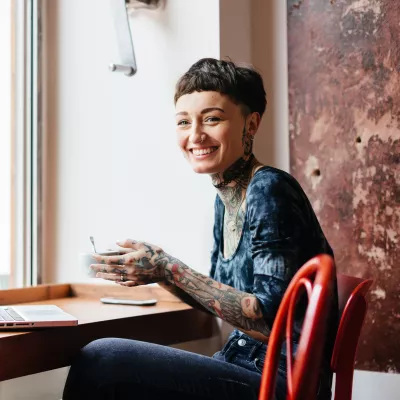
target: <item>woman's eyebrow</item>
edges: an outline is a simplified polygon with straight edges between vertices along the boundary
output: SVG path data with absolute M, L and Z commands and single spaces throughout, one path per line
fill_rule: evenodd
M 226 112 L 222 109 L 218 107 L 208 107 L 210 108 L 206 108 L 201 111 L 201 114 L 205 114 L 212 111 L 219 111 L 223 113 L 225 113 Z M 176 116 L 183 115 L 188 115 L 188 112 L 184 111 L 182 111 L 175 114 Z
M 184 111 L 180 111 L 182 112 L 179 112 L 175 114 L 176 116 L 181 115 L 188 115 L 188 112 Z
M 210 108 L 206 108 L 201 111 L 201 114 L 205 114 L 212 111 L 219 111 L 223 113 L 224 113 L 226 112 L 222 109 L 218 107 L 208 107 Z

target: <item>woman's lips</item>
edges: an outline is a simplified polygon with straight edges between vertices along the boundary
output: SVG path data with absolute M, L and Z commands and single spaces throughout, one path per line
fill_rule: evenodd
M 209 146 L 211 147 L 203 148 L 194 148 L 189 151 L 193 154 L 193 156 L 196 158 L 206 158 L 206 157 L 211 155 L 217 151 L 218 149 L 218 147 L 214 146 Z

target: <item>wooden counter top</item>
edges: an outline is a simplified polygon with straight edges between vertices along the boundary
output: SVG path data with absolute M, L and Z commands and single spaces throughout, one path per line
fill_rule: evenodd
M 211 337 L 214 331 L 216 322 L 213 317 L 190 307 L 157 285 L 153 285 L 128 288 L 113 284 L 58 284 L 56 285 L 42 285 L 29 288 L 4 290 L 0 292 L 0 305 L 23 304 L 55 304 L 78 319 L 78 326 L 37 329 L 26 331 L 0 331 L 0 381 L 71 365 L 71 361 L 83 346 L 95 339 L 106 337 L 116 337 L 133 339 L 167 345 Z M 153 306 L 135 306 L 103 304 L 98 300 L 102 297 L 124 297 L 134 299 L 145 299 L 156 298 L 159 302 Z

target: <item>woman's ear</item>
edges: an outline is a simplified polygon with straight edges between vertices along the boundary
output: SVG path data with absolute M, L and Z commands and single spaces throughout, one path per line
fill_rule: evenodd
M 254 112 L 247 116 L 246 123 L 244 129 L 242 138 L 242 142 L 244 149 L 244 155 L 246 156 L 250 155 L 253 149 L 253 142 L 254 138 L 259 126 L 261 118 L 258 112 Z
M 259 127 L 261 120 L 260 114 L 257 112 L 253 112 L 248 116 L 248 120 L 247 125 L 248 123 L 247 130 L 247 131 L 250 135 L 254 136 L 256 133 Z

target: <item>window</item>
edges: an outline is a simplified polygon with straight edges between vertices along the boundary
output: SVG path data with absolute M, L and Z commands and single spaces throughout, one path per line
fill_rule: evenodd
M 0 0 L 0 52 L 1 56 L 0 73 L 0 183 L 1 190 L 0 203 L 0 252 L 2 259 L 0 266 L 0 289 L 11 287 L 22 287 L 38 283 L 40 236 L 38 213 L 40 202 L 40 178 L 41 174 L 40 161 L 40 143 L 38 95 L 38 73 L 40 20 L 39 16 L 40 6 L 36 0 Z
M 1 89 L 0 94 L 0 187 L 3 188 L 0 198 L 0 253 L 2 256 L 2 261 L 0 264 L 0 289 L 8 287 L 11 262 L 11 184 L 12 165 L 11 128 L 11 103 L 12 51 L 11 0 L 2 0 L 0 3 L 0 51 L 2 56 L 0 66 L 0 85 Z

